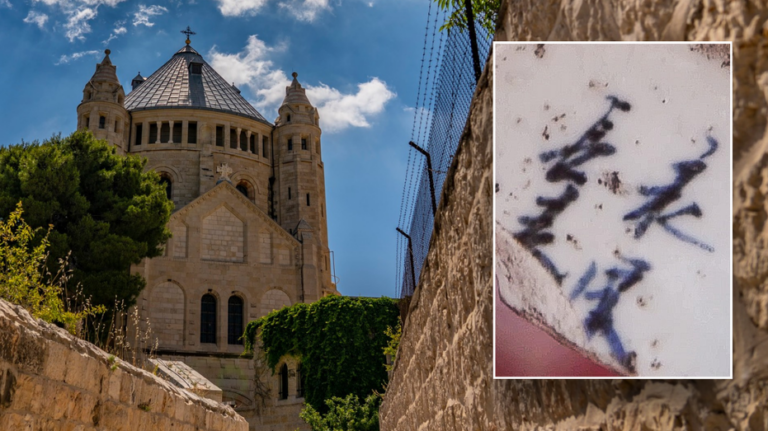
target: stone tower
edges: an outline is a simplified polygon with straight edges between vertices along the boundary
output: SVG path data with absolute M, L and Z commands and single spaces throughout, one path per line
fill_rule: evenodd
M 293 82 L 286 89 L 286 95 L 278 111 L 279 116 L 276 120 L 275 137 L 275 153 L 276 181 L 274 193 L 278 211 L 276 215 L 282 227 L 291 232 L 304 244 L 305 252 L 310 251 L 314 257 L 312 261 L 307 261 L 311 255 L 304 255 L 306 268 L 312 273 L 311 278 L 320 281 L 319 292 L 331 292 L 330 255 L 328 247 L 325 201 L 324 168 L 321 153 L 321 130 L 319 124 L 319 113 L 307 98 L 305 90 L 297 80 L 298 73 L 293 72 Z M 309 301 L 319 299 L 311 296 L 315 289 L 309 288 L 307 292 Z
M 78 119 L 78 130 L 85 129 L 90 129 L 96 138 L 105 140 L 116 147 L 118 154 L 126 154 L 127 131 L 130 117 L 128 111 L 124 108 L 125 94 L 116 74 L 116 67 L 112 64 L 109 55 L 111 50 L 107 49 L 103 61 L 96 65 L 96 71 L 84 87 L 82 100 L 77 109 Z

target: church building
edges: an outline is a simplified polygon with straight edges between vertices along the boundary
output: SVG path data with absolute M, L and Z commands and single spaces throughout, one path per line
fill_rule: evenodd
M 254 360 L 241 357 L 244 345 L 241 339 L 246 323 L 284 306 L 339 294 L 333 280 L 327 230 L 320 119 L 295 74 L 273 123 L 247 102 L 235 86 L 226 82 L 190 44 L 189 36 L 185 45 L 149 77 L 135 76 L 127 96 L 118 79 L 108 51 L 83 90 L 83 98 L 77 109 L 78 129 L 86 129 L 115 146 L 117 153 L 148 158 L 147 168 L 159 173 L 175 208 L 168 224 L 173 236 L 166 245 L 164 256 L 145 260 L 130 270 L 143 276 L 147 284 L 137 302 L 140 317 L 149 319 L 159 358 L 183 361 L 222 389 L 224 398 L 254 425 L 251 417 L 260 410 L 254 397 Z M 274 376 L 274 389 L 268 407 L 276 418 L 282 405 L 295 420 L 302 404 L 300 365 L 289 359 Z

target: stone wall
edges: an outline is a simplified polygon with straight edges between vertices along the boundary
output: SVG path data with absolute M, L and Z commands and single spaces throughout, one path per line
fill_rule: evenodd
M 178 388 L 152 374 L 113 357 L 91 344 L 72 336 L 64 330 L 32 318 L 24 309 L 0 300 L 0 430 L 90 430 L 117 431 L 121 430 L 244 431 L 248 429 L 248 423 L 230 408 Z
M 768 6 L 761 0 L 718 2 L 704 0 L 644 2 L 621 0 L 612 2 L 569 0 L 520 0 L 502 2 L 497 40 L 733 40 L 734 90 L 734 276 L 734 380 L 679 380 L 657 381 L 631 380 L 493 380 L 491 231 L 492 65 L 487 64 L 470 111 L 470 119 L 445 187 L 427 260 L 404 327 L 396 365 L 380 413 L 382 430 L 529 430 L 538 429 L 641 430 L 660 429 L 693 430 L 768 430 L 768 335 L 763 318 L 768 308 L 768 267 L 763 245 L 768 234 L 766 196 L 768 192 L 766 121 L 768 114 Z

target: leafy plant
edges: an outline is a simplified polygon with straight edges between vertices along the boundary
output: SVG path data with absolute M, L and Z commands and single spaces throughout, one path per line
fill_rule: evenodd
M 472 0 L 472 11 L 475 22 L 485 28 L 490 36 L 494 35 L 497 17 L 501 4 L 501 0 Z M 439 31 L 457 29 L 463 32 L 467 27 L 467 18 L 466 13 L 465 0 L 436 0 L 441 9 L 452 11 L 447 21 L 441 27 Z
M 379 423 L 378 409 L 382 398 L 375 394 L 369 395 L 361 405 L 358 398 L 355 394 L 350 394 L 343 398 L 333 397 L 325 401 L 327 413 L 323 414 L 314 409 L 311 405 L 307 404 L 300 414 L 301 419 L 308 423 L 313 431 L 335 431 L 339 430 L 350 431 L 379 431 Z
M 48 322 L 59 324 L 73 334 L 77 333 L 77 326 L 84 318 L 105 312 L 103 306 L 91 306 L 87 300 L 76 311 L 66 299 L 66 284 L 70 276 L 66 269 L 66 259 L 58 259 L 58 271 L 53 275 L 45 264 L 48 257 L 50 228 L 35 242 L 35 237 L 43 230 L 30 227 L 22 217 L 23 213 L 22 206 L 19 202 L 6 221 L 0 220 L 0 298 L 24 307 L 35 317 L 40 318 Z
M 322 414 L 328 410 L 324 400 L 351 394 L 364 397 L 381 388 L 388 378 L 383 365 L 385 358 L 382 349 L 389 343 L 385 330 L 398 324 L 399 311 L 394 300 L 387 298 L 358 298 L 331 296 L 310 304 L 302 303 L 276 311 L 247 325 L 245 336 L 246 351 L 252 351 L 254 344 L 260 339 L 267 365 L 273 372 L 281 357 L 291 355 L 300 359 L 305 386 L 305 398 L 307 403 Z
M 80 286 L 85 296 L 92 298 L 93 303 L 111 308 L 117 298 L 129 308 L 146 283 L 139 274 L 130 274 L 130 266 L 144 258 L 158 256 L 170 234 L 166 226 L 173 207 L 156 172 L 144 172 L 146 160 L 131 156 L 119 156 L 109 144 L 95 139 L 88 131 L 78 131 L 65 138 L 56 135 L 42 143 L 23 143 L 0 148 L 0 217 L 8 216 L 19 201 L 24 204 L 26 221 L 33 228 L 49 229 L 45 244 L 50 246 L 49 270 L 54 273 L 58 267 L 57 262 L 71 252 L 71 258 L 67 261 L 71 287 Z M 34 239 L 28 238 L 29 244 L 40 244 L 44 233 L 39 231 Z
M 402 331 L 402 327 L 399 321 L 395 329 L 391 327 L 387 327 L 385 333 L 389 340 L 387 344 L 383 349 L 384 354 L 389 356 L 392 360 L 392 365 L 388 364 L 385 364 L 386 371 L 391 371 L 394 366 L 401 336 Z

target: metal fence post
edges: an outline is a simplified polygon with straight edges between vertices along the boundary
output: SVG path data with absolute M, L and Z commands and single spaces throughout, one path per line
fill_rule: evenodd
M 431 162 L 431 158 L 430 154 L 412 141 L 410 141 L 409 144 L 410 145 L 426 157 L 427 166 L 428 170 L 428 175 L 430 187 L 432 208 L 433 216 L 437 215 L 436 214 L 436 200 L 434 184 L 433 175 L 433 171 Z
M 411 269 L 411 274 L 413 290 L 415 291 L 415 271 L 413 253 L 411 237 L 403 231 L 398 227 L 395 229 L 408 240 L 408 245 L 410 261 Z M 400 296 L 402 296 L 402 292 L 401 294 Z
M 471 0 L 464 0 L 466 12 L 467 24 L 469 32 L 475 76 L 475 82 L 479 81 L 481 72 L 478 48 L 475 27 L 475 23 L 472 9 Z

